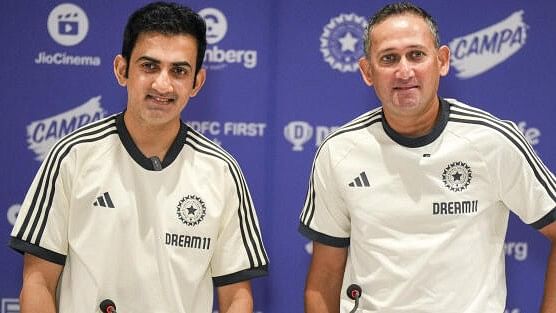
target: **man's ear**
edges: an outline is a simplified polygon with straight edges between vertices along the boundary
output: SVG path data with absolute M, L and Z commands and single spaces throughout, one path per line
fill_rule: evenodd
M 363 56 L 359 61 L 359 69 L 362 77 L 364 81 L 368 86 L 372 86 L 373 85 L 371 69 L 370 63 L 367 57 Z
M 124 57 L 120 54 L 115 57 L 113 64 L 114 68 L 114 73 L 119 85 L 123 87 L 127 85 L 126 69 L 127 71 L 127 62 Z
M 190 95 L 190 97 L 192 97 L 196 96 L 204 84 L 206 79 L 206 70 L 205 68 L 201 68 L 197 74 L 196 73 L 195 85 Z
M 446 76 L 448 74 L 450 66 L 450 57 L 451 53 L 449 47 L 445 45 L 442 45 L 438 50 L 438 59 L 440 71 L 440 75 L 442 76 Z

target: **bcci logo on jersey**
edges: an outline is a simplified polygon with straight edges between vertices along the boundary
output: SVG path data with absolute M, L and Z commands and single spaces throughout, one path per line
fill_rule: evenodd
M 523 20 L 524 10 L 519 10 L 500 22 L 478 31 L 464 36 L 453 39 L 449 44 L 451 51 L 451 62 L 458 72 L 456 76 L 463 79 L 470 78 L 483 73 L 501 63 L 517 52 L 525 45 L 528 26 Z
M 228 23 L 225 15 L 219 10 L 215 8 L 206 8 L 199 11 L 199 15 L 204 19 L 207 27 L 206 34 L 207 38 L 207 42 L 210 46 L 206 49 L 204 61 L 205 61 L 209 69 L 218 70 L 223 68 L 230 64 L 238 63 L 242 64 L 246 69 L 251 69 L 257 66 L 257 50 L 245 50 L 241 49 L 237 50 L 231 49 L 221 49 L 216 44 L 223 40 L 228 30 Z
M 320 39 L 320 50 L 325 60 L 332 68 L 341 72 L 354 72 L 358 70 L 358 61 L 364 54 L 364 31 L 366 27 L 366 23 L 365 18 L 352 13 L 350 14 L 341 14 L 331 19 L 328 24 L 324 26 Z
M 28 148 L 36 154 L 35 160 L 39 161 L 43 161 L 48 152 L 51 148 L 59 139 L 80 127 L 92 122 L 99 120 L 105 116 L 105 112 L 100 103 L 101 95 L 90 99 L 82 105 L 70 110 L 48 118 L 31 122 L 27 127 L 27 138 Z
M 194 226 L 199 224 L 204 218 L 206 214 L 206 209 L 205 204 L 200 197 L 193 195 L 188 195 L 180 200 L 179 204 L 177 206 L 177 215 L 180 220 L 185 224 L 189 226 Z
M 470 183 L 472 176 L 472 172 L 469 166 L 465 163 L 458 161 L 459 162 L 454 162 L 444 169 L 442 176 L 442 180 L 445 186 L 452 191 L 457 192 L 461 191 L 467 188 Z

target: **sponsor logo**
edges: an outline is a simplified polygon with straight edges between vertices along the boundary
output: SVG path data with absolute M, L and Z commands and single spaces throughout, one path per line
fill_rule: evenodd
M 108 192 L 104 192 L 102 195 L 98 196 L 93 204 L 94 206 L 98 206 L 111 208 L 115 208 L 115 207 L 110 196 Z
M 472 213 L 476 213 L 478 210 L 478 200 L 474 200 L 472 201 L 463 201 L 441 202 L 434 202 L 432 207 L 433 215 L 463 215 Z
M 87 15 L 79 6 L 69 3 L 64 3 L 55 7 L 49 14 L 47 24 L 48 32 L 53 40 L 60 45 L 67 47 L 77 45 L 85 39 L 89 29 L 89 23 Z M 99 56 L 85 55 L 73 55 L 66 52 L 53 52 L 39 51 L 34 60 L 34 64 L 40 64 L 60 66 L 101 66 L 101 59 Z
M 48 17 L 48 31 L 53 40 L 59 44 L 65 46 L 73 46 L 79 44 L 86 36 L 88 32 L 89 26 L 88 18 L 85 12 L 77 5 L 69 3 L 64 3 L 55 7 L 50 13 Z
M 101 96 L 97 96 L 90 99 L 83 104 L 75 108 L 59 114 L 55 116 L 44 119 L 31 122 L 27 127 L 27 138 L 28 148 L 36 154 L 35 160 L 40 161 L 44 160 L 48 152 L 51 148 L 59 139 L 80 127 L 92 122 L 99 120 L 105 116 L 105 112 L 100 103 Z
M 223 49 L 217 46 L 216 44 L 223 40 L 228 30 L 228 24 L 226 16 L 218 9 L 209 7 L 199 11 L 199 15 L 204 19 L 207 26 L 207 42 L 209 46 L 206 49 L 204 61 L 208 69 L 215 70 L 219 70 L 224 68 L 231 64 L 242 64 L 244 68 L 251 69 L 255 68 L 257 65 L 257 50 L 233 49 Z
M 320 50 L 324 59 L 332 68 L 341 72 L 354 72 L 358 70 L 358 61 L 364 54 L 364 31 L 366 27 L 366 19 L 353 13 L 348 14 L 341 14 L 330 19 L 329 23 L 324 26 L 323 31 L 320 37 Z
M 353 181 L 348 184 L 349 187 L 370 187 L 370 184 L 367 177 L 366 173 L 363 171 Z
M 303 151 L 303 146 L 313 135 L 313 127 L 305 121 L 293 121 L 284 127 L 284 136 L 289 142 L 293 144 L 292 151 Z
M 469 166 L 465 163 L 459 161 L 452 163 L 445 168 L 442 175 L 442 180 L 445 186 L 452 191 L 459 192 L 467 188 L 470 183 L 472 176 L 472 172 Z
M 292 151 L 303 151 L 304 145 L 314 138 L 314 146 L 318 147 L 322 142 L 330 133 L 338 128 L 338 126 L 325 126 L 321 125 L 313 126 L 307 122 L 298 120 L 289 122 L 284 128 L 284 136 L 286 140 L 292 144 Z
M 12 226 L 15 225 L 16 220 L 21 207 L 21 205 L 19 204 L 14 204 L 8 208 L 7 213 L 7 219 L 8 221 Z
M 63 65 L 86 66 L 101 66 L 101 61 L 100 57 L 94 56 L 79 56 L 69 55 L 65 52 L 48 53 L 42 50 L 34 60 L 35 64 Z
M 524 22 L 523 18 L 524 10 L 515 12 L 505 19 L 495 24 L 473 33 L 453 39 L 449 44 L 451 51 L 451 65 L 457 69 L 457 77 L 463 79 L 471 78 L 485 72 L 506 60 L 522 48 L 526 43 L 528 25 Z
M 206 209 L 205 204 L 201 198 L 194 195 L 188 195 L 180 200 L 179 204 L 177 206 L 177 212 L 178 219 L 188 226 L 195 226 L 202 222 L 206 214 Z
M 266 127 L 266 123 L 256 122 L 238 122 L 228 121 L 224 122 L 216 121 L 185 121 L 192 128 L 208 137 L 213 137 L 212 141 L 220 145 L 223 143 L 214 136 L 231 136 L 254 137 L 263 137 Z
M 2 298 L 1 303 L 1 313 L 18 313 L 20 312 L 20 308 L 19 299 L 17 298 Z
M 504 250 L 506 257 L 509 257 L 514 259 L 518 261 L 524 261 L 527 259 L 528 255 L 528 243 L 526 242 L 508 242 L 504 243 Z
M 213 8 L 206 8 L 199 11 L 199 15 L 204 18 L 207 27 L 206 34 L 208 44 L 215 44 L 222 40 L 227 32 L 228 26 L 227 20 L 224 14 L 220 10 Z
M 540 141 L 541 131 L 537 128 L 531 127 L 527 127 L 527 123 L 524 121 L 520 121 L 522 122 L 517 123 L 517 125 L 520 130 L 523 134 L 527 141 L 531 146 L 533 146 L 537 145 Z
M 170 233 L 165 233 L 165 244 L 168 245 L 177 247 L 198 249 L 205 250 L 209 250 L 210 248 L 211 238 L 207 237 L 191 236 L 187 235 Z

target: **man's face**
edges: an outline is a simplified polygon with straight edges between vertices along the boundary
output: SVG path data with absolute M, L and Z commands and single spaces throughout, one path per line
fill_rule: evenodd
M 397 118 L 418 117 L 431 110 L 437 103 L 437 94 L 440 76 L 447 75 L 449 67 L 449 50 L 446 46 L 436 49 L 433 34 L 424 19 L 412 14 L 403 14 L 390 17 L 375 26 L 371 33 L 371 44 L 368 55 L 360 60 L 360 70 L 366 83 L 373 86 L 378 97 L 382 103 L 384 113 L 388 117 Z
M 120 85 L 127 87 L 128 95 L 126 122 L 134 124 L 127 126 L 143 127 L 179 125 L 180 114 L 186 105 L 190 97 L 195 96 L 204 82 L 205 70 L 201 69 L 197 75 L 196 85 L 193 86 L 197 53 L 197 43 L 194 37 L 187 35 L 166 35 L 158 33 L 143 33 L 138 36 L 128 64 L 121 55 L 117 56 L 114 62 L 116 76 Z M 129 65 L 128 78 L 125 77 L 125 67 Z

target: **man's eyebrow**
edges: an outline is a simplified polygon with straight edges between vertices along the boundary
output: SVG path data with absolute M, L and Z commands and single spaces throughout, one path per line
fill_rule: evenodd
M 420 45 L 416 44 L 417 45 L 411 45 L 403 48 L 406 49 L 424 49 L 425 47 L 424 45 Z M 379 53 L 387 53 L 389 52 L 398 50 L 398 49 L 394 47 L 390 47 L 376 52 Z
M 160 64 L 161 62 L 160 60 L 147 56 L 142 56 L 137 59 L 137 62 L 144 61 L 148 61 L 153 63 Z M 173 67 L 174 66 L 182 66 L 190 68 L 192 68 L 191 64 L 189 62 L 185 61 L 178 61 L 180 62 L 175 62 L 171 63 Z

